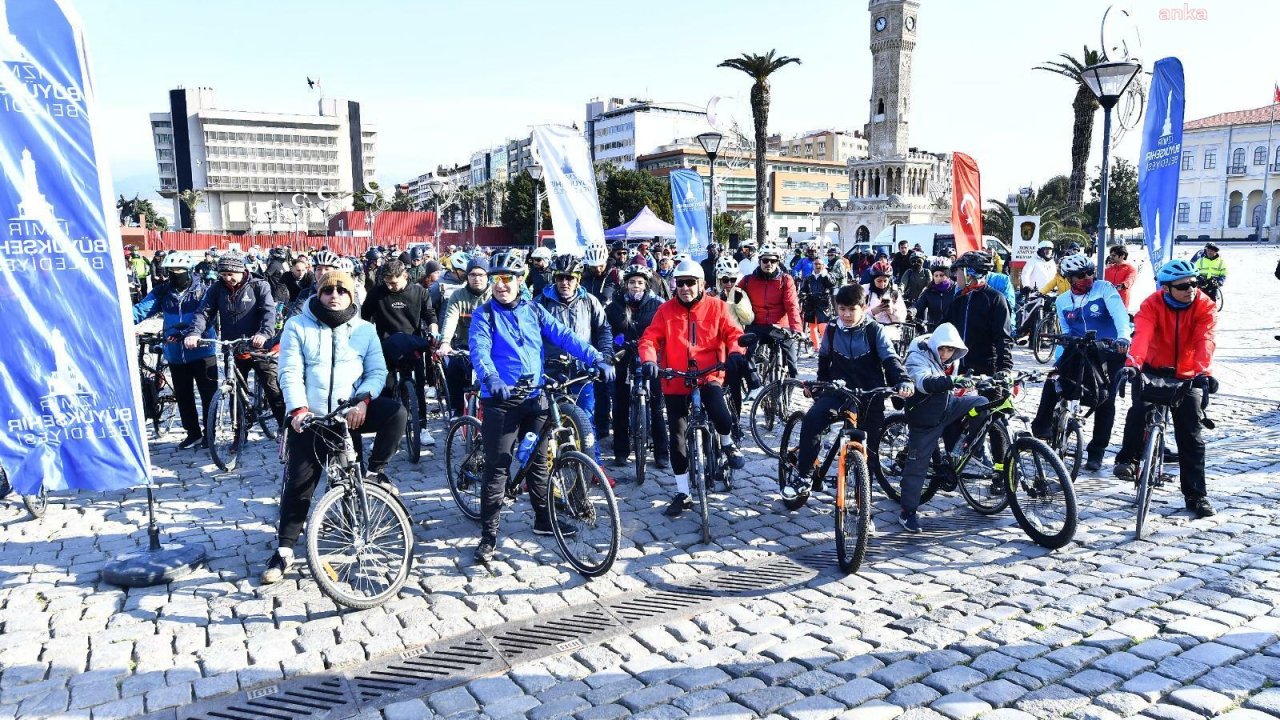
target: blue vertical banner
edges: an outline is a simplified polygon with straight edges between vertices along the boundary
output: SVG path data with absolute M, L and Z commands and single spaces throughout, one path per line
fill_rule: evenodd
M 1182 63 L 1177 58 L 1169 57 L 1157 61 L 1154 67 L 1144 123 L 1142 150 L 1138 182 L 1140 212 L 1147 246 L 1153 270 L 1172 259 L 1175 217 L 1181 162 L 1185 93 Z
M 706 258 L 710 230 L 707 218 L 707 210 L 702 176 L 692 169 L 679 169 L 671 172 L 669 176 L 676 237 L 677 252 L 688 253 L 697 261 Z
M 546 125 L 533 128 L 533 145 L 544 171 L 544 178 L 555 235 L 556 253 L 583 256 L 588 245 L 605 245 L 604 231 L 599 204 L 594 170 L 585 140 L 579 130 L 559 125 Z
M 101 157 L 91 79 L 80 22 L 64 0 L 0 1 L 0 161 L 5 178 L 0 190 L 0 303 L 5 308 L 0 356 L 0 459 L 18 493 L 33 494 L 40 488 L 103 490 L 128 487 L 148 481 L 149 459 L 144 430 L 121 243 L 108 174 Z

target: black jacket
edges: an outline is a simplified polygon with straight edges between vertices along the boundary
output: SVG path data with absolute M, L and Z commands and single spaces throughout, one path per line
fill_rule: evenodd
M 913 304 L 928 287 L 932 281 L 932 274 L 930 270 L 923 267 L 919 269 L 909 268 L 902 275 L 900 283 L 903 288 L 904 301 L 909 305 Z
M 989 375 L 1001 370 L 1011 371 L 1013 367 L 1012 352 L 1014 342 L 1010 332 L 1008 303 L 1003 294 L 985 285 L 980 288 L 958 295 L 952 302 L 946 314 L 946 320 L 957 328 L 969 351 L 961 361 L 962 370 Z
M 265 270 L 264 278 L 272 289 L 273 296 L 277 303 L 287 303 L 293 298 L 284 279 L 286 275 L 293 277 L 281 260 L 273 258 L 268 261 Z
M 944 290 L 935 289 L 932 284 L 926 288 L 913 305 L 917 321 L 924 322 L 928 332 L 932 332 L 937 326 L 944 322 L 949 308 L 956 296 L 956 289 L 954 285 L 950 285 Z
M 361 317 L 375 324 L 379 338 L 384 339 L 396 333 L 420 334 L 438 321 L 431 303 L 429 291 L 418 284 L 410 283 L 401 292 L 393 293 L 384 284 L 375 286 L 361 307 Z
M 602 305 L 607 305 L 612 299 L 617 289 L 616 285 L 611 281 L 611 272 L 607 269 L 602 273 L 597 273 L 592 267 L 586 267 L 581 276 L 581 285 L 590 294 L 598 299 Z
M 265 280 L 249 278 L 233 292 L 221 281 L 212 284 L 200 306 L 196 311 L 186 335 L 200 337 L 214 320 L 215 314 L 219 325 L 219 337 L 224 340 L 242 339 L 260 335 L 270 338 L 276 334 L 275 326 L 276 304 L 269 285 Z
M 623 290 L 616 293 L 613 299 L 605 308 L 605 313 L 611 329 L 615 336 L 621 336 L 625 342 L 637 342 L 652 321 L 662 302 L 652 291 L 647 291 L 639 302 L 626 302 L 627 292 Z M 623 368 L 628 367 L 634 360 L 633 353 L 628 353 L 618 365 Z M 623 373 L 619 372 L 620 379 Z
M 310 270 L 300 279 L 296 278 L 292 272 L 285 272 L 281 279 L 284 286 L 288 294 L 287 302 L 292 302 L 298 299 L 299 296 L 305 294 L 305 290 L 311 286 L 315 280 L 314 275 Z

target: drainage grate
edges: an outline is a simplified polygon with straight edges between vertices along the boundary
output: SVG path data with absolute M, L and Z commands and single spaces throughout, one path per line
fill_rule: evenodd
M 588 639 L 594 640 L 601 639 L 596 636 L 621 632 L 622 626 L 607 612 L 597 607 L 589 610 L 582 610 L 550 619 L 498 627 L 489 637 L 494 647 L 509 661 L 523 661 L 537 656 L 567 652 L 583 647 Z
M 732 593 L 744 593 L 770 589 L 785 584 L 807 579 L 813 575 L 813 571 L 785 558 L 779 558 L 758 566 L 728 571 L 698 582 L 696 586 Z
M 388 696 L 412 690 L 416 693 L 423 694 L 432 690 L 431 686 L 447 687 L 457 684 L 460 678 L 470 678 L 505 668 L 505 664 L 481 634 L 477 632 L 448 642 L 404 652 L 397 661 L 370 666 L 351 675 L 359 702 L 381 701 Z
M 229 701 L 225 698 L 186 707 L 176 711 L 176 717 L 182 720 L 296 720 L 304 718 L 311 720 L 346 717 L 352 705 L 352 699 L 343 680 L 337 676 L 323 679 L 312 678 L 263 687 L 237 694 Z
M 720 594 L 708 589 L 700 588 L 688 588 L 688 589 L 647 592 L 635 597 L 603 603 L 608 610 L 628 624 L 640 623 L 646 620 L 674 614 L 706 604 L 718 598 Z

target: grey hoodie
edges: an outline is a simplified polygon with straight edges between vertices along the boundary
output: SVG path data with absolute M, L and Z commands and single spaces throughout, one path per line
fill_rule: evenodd
M 918 394 L 907 401 L 907 412 L 909 423 L 927 428 L 936 425 L 945 412 L 953 385 L 951 376 L 947 374 L 948 365 L 954 375 L 959 372 L 959 361 L 967 354 L 968 350 L 958 330 L 948 322 L 937 327 L 933 333 L 917 338 L 908 352 L 905 361 L 906 371 L 915 385 Z M 957 351 L 945 367 L 939 357 L 938 350 L 942 346 L 956 347 Z

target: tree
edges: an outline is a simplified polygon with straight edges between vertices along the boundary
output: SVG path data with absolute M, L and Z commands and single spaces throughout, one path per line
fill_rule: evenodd
M 365 211 L 379 207 L 385 207 L 385 202 L 384 194 L 377 181 L 370 181 L 367 186 L 363 186 L 359 191 L 353 194 L 353 210 L 358 211 Z M 375 198 L 372 204 L 366 201 L 364 197 L 365 194 L 373 194 Z
M 145 200 L 136 195 L 133 199 L 127 200 L 121 194 L 117 202 L 117 207 L 120 211 L 120 218 L 122 226 L 131 226 L 138 221 L 138 216 L 143 216 L 146 228 L 150 230 L 158 230 L 162 231 L 168 229 L 168 222 L 166 218 L 158 214 L 150 200 Z
M 1045 182 L 1036 192 L 1037 200 L 1042 203 L 1047 203 L 1065 206 L 1069 204 L 1069 194 L 1070 178 L 1066 175 L 1057 175 Z
M 731 234 L 737 234 L 740 240 L 745 237 L 747 229 L 746 223 L 738 213 L 723 212 L 716 215 L 714 221 L 714 229 L 715 241 L 723 246 L 728 247 Z
M 1124 158 L 1117 158 L 1109 173 L 1109 189 L 1107 222 L 1110 230 L 1136 228 L 1142 225 L 1139 207 L 1137 168 L 1134 164 Z M 1084 214 L 1085 224 L 1091 233 L 1096 233 L 1098 229 L 1101 188 L 1101 169 L 1098 167 L 1098 177 L 1091 181 L 1090 186 L 1092 200 L 1085 207 Z
M 1061 53 L 1062 62 L 1049 62 L 1033 68 L 1057 74 L 1072 80 L 1077 85 L 1072 105 L 1074 119 L 1071 152 L 1071 172 L 1068 191 L 1067 205 L 1076 212 L 1083 210 L 1083 197 L 1086 180 L 1086 168 L 1089 157 L 1094 117 L 1100 106 L 1095 96 L 1083 79 L 1083 70 L 1101 61 L 1101 53 L 1084 46 L 1080 58 L 1076 58 L 1066 53 Z
M 619 217 L 626 219 L 633 217 L 646 205 L 661 219 L 667 222 L 672 222 L 672 208 L 668 181 L 639 170 L 616 169 L 608 174 L 602 186 L 601 194 L 601 207 L 602 219 L 606 227 L 614 225 L 614 220 Z
M 190 232 L 196 232 L 197 227 L 196 214 L 195 209 L 203 203 L 205 197 L 203 191 L 191 189 L 181 191 L 178 196 L 180 203 L 186 208 L 190 221 Z
M 406 193 L 401 192 L 398 188 L 388 209 L 394 211 L 402 211 L 406 212 L 414 210 L 413 202 L 410 196 Z
M 765 55 L 743 53 L 740 57 L 723 60 L 718 66 L 737 70 L 750 76 L 753 80 L 750 96 L 754 129 L 756 187 L 755 218 L 755 230 L 757 243 L 762 246 L 764 242 L 767 192 L 765 158 L 767 146 L 767 125 L 771 99 L 769 78 L 774 72 L 791 63 L 802 64 L 799 58 L 775 55 L 776 50 L 772 49 Z
M 1025 197 L 1019 196 L 1014 207 L 993 199 L 987 201 L 991 207 L 984 212 L 984 231 L 1011 245 L 1014 228 L 1014 216 L 1040 215 L 1040 239 L 1052 242 L 1061 250 L 1073 242 L 1086 243 L 1089 238 L 1078 228 L 1079 219 L 1066 205 L 1052 197 L 1043 198 L 1045 189 L 1042 185 L 1041 192 Z
M 501 210 L 501 224 L 510 230 L 517 244 L 523 245 L 531 244 L 534 236 L 534 195 L 537 185 L 527 173 L 521 172 L 505 185 L 505 200 Z M 549 208 L 544 200 L 542 204 L 543 220 L 542 225 L 545 229 L 551 227 Z

